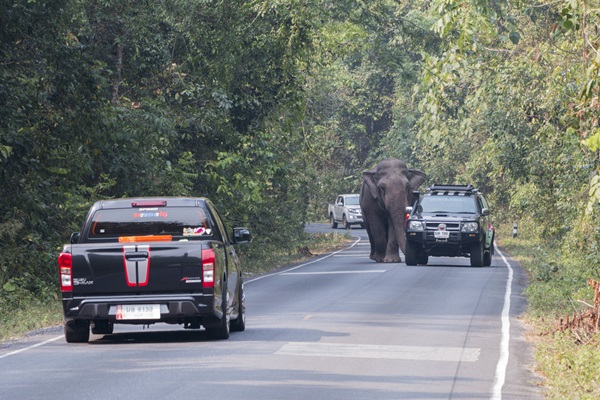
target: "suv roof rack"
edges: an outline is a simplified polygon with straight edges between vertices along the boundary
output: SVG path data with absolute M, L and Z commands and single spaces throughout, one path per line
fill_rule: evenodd
M 466 185 L 444 184 L 434 184 L 428 188 L 428 191 L 433 194 L 443 193 L 446 194 L 454 193 L 456 195 L 461 194 L 468 195 L 473 194 L 479 191 L 471 184 Z

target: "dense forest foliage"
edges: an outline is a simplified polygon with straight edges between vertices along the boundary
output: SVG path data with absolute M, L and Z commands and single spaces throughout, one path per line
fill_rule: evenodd
M 56 284 L 56 257 L 61 245 L 78 226 L 91 203 L 104 198 L 153 195 L 198 195 L 212 197 L 231 223 L 248 225 L 255 235 L 254 248 L 293 246 L 306 221 L 324 219 L 326 205 L 337 193 L 356 191 L 363 171 L 385 157 L 395 156 L 428 173 L 431 182 L 471 182 L 488 194 L 499 221 L 527 220 L 542 237 L 563 238 L 564 250 L 588 256 L 582 276 L 599 277 L 599 176 L 600 2 L 583 0 L 533 1 L 432 0 L 428 1 L 274 0 L 174 0 L 125 2 L 113 0 L 0 0 L 0 297 L 5 308 L 17 289 L 36 293 Z
M 493 205 L 498 228 L 518 221 L 525 248 L 519 249 L 531 278 L 527 296 L 533 312 L 551 319 L 590 300 L 586 279 L 600 279 L 600 98 L 600 0 L 523 1 L 519 0 L 169 0 L 124 2 L 116 0 L 0 0 L 0 324 L 22 324 L 25 315 L 42 327 L 50 304 L 58 304 L 56 256 L 72 231 L 77 231 L 88 208 L 96 200 L 116 197 L 158 195 L 208 196 L 219 206 L 229 223 L 250 226 L 255 238 L 242 257 L 257 258 L 273 249 L 293 251 L 302 238 L 304 222 L 325 219 L 326 204 L 338 193 L 357 191 L 363 172 L 385 157 L 396 157 L 429 174 L 429 183 L 472 183 L 484 191 Z M 586 396 L 597 392 L 598 351 L 571 350 L 573 340 L 559 338 L 542 347 L 563 358 L 541 356 L 539 364 L 558 398 Z M 43 305 L 39 314 L 29 304 Z

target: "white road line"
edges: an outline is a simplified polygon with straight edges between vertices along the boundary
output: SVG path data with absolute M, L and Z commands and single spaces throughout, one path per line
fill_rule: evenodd
M 430 361 L 471 362 L 475 362 L 479 359 L 480 348 L 442 347 L 412 346 L 382 345 L 365 345 L 334 343 L 294 342 L 289 342 L 281 347 L 275 354 L 282 355 L 324 357 L 361 358 L 407 360 Z
M 388 271 L 386 270 L 358 270 L 356 271 L 327 271 L 305 272 L 287 272 L 280 274 L 288 276 L 292 275 L 316 275 L 339 274 L 354 274 L 377 273 L 383 273 Z
M 63 338 L 64 336 L 60 335 L 62 336 L 55 337 L 50 339 L 43 342 L 38 343 L 12 352 L 4 354 L 5 355 L 0 355 L 0 359 L 13 355 L 41 346 L 57 340 Z
M 502 323 L 500 349 L 500 356 L 496 368 L 492 400 L 498 400 L 502 399 L 502 388 L 505 382 L 509 356 L 510 332 L 510 320 L 509 311 L 510 313 L 513 274 L 513 270 L 509 263 L 503 254 L 502 254 L 496 246 L 495 250 L 500 255 L 504 263 L 508 269 L 508 278 L 506 284 L 506 288 L 503 308 L 501 316 Z

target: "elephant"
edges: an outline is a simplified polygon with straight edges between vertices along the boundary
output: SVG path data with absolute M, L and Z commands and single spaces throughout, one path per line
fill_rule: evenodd
M 406 163 L 396 158 L 389 158 L 381 161 L 371 170 L 363 172 L 363 180 L 360 192 L 360 205 L 362 210 L 364 223 L 369 239 L 371 247 L 370 258 L 376 262 L 395 263 L 402 262 L 399 253 L 400 248 L 405 255 L 406 244 L 405 223 L 405 208 L 412 205 L 416 199 L 412 194 L 427 180 L 427 175 L 420 171 L 407 168 Z

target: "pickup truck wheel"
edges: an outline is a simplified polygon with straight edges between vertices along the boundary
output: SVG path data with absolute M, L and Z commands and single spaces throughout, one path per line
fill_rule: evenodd
M 333 214 L 330 214 L 330 224 L 332 229 L 336 229 L 338 226 L 337 222 L 336 222 Z
M 410 242 L 406 241 L 406 248 L 405 259 L 406 265 L 413 266 L 417 265 L 417 255 L 415 246 Z
M 231 321 L 230 326 L 230 330 L 236 332 L 240 332 L 245 330 L 245 296 L 244 292 L 243 285 L 241 285 L 239 290 L 238 305 L 238 317 L 234 320 Z
M 427 265 L 428 263 L 428 254 L 424 252 L 422 253 L 420 253 L 417 257 L 417 263 L 421 265 Z
M 222 306 L 222 316 L 217 326 L 207 328 L 207 332 L 210 339 L 215 340 L 224 340 L 229 338 L 230 332 L 230 323 L 227 304 L 227 289 L 226 285 L 223 285 Z
M 90 333 L 90 326 L 88 321 L 74 320 L 65 323 L 64 327 L 64 331 L 66 342 L 71 343 L 83 343 L 88 342 Z
M 472 267 L 482 267 L 484 264 L 484 244 L 482 243 L 476 243 L 472 245 L 470 253 L 470 263 Z
M 351 229 L 351 225 L 348 222 L 345 215 L 343 217 L 343 222 L 342 220 L 344 228 L 347 230 Z
M 93 321 L 91 330 L 92 334 L 112 334 L 114 329 L 114 323 L 109 321 Z

